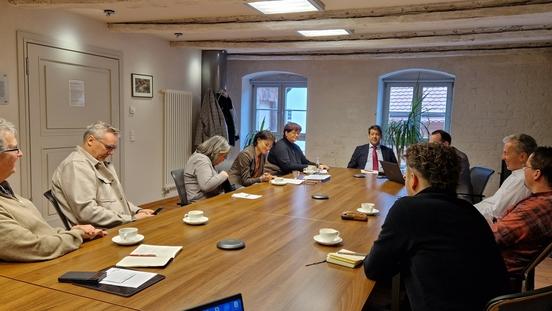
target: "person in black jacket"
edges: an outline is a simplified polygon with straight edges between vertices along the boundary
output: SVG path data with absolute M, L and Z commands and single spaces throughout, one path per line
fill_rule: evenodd
M 382 168 L 379 161 L 386 161 L 396 163 L 398 162 L 392 149 L 386 146 L 380 144 L 382 136 L 382 130 L 380 126 L 376 125 L 371 125 L 368 130 L 368 135 L 370 143 L 365 145 L 357 146 L 347 166 L 349 168 L 366 169 L 364 170 L 383 172 Z M 374 150 L 376 151 L 374 156 Z
M 275 172 L 272 170 L 276 175 L 285 175 L 290 173 L 293 171 L 301 171 L 309 165 L 317 165 L 317 163 L 308 160 L 303 153 L 299 146 L 295 143 L 298 138 L 302 128 L 298 123 L 290 122 L 284 126 L 283 134 L 283 138 L 278 141 L 271 150 L 268 156 L 268 161 L 272 164 L 278 167 L 279 171 Z M 329 166 L 318 163 L 320 169 L 328 169 Z
M 417 311 L 447 310 L 470 311 L 484 310 L 485 305 L 491 298 L 508 293 L 508 278 L 504 262 L 489 226 L 486 221 L 473 205 L 456 197 L 455 193 L 459 172 L 459 159 L 453 148 L 436 143 L 423 143 L 410 146 L 406 152 L 407 169 L 405 186 L 409 196 L 398 199 L 390 209 L 378 237 L 364 261 L 364 269 L 367 277 L 378 282 L 388 280 L 397 273 L 401 275 L 412 310 Z

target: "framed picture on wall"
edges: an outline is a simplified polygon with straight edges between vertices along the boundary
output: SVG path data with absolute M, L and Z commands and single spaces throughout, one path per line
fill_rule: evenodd
M 153 76 L 149 75 L 132 73 L 131 76 L 132 93 L 132 97 L 138 97 L 153 98 Z

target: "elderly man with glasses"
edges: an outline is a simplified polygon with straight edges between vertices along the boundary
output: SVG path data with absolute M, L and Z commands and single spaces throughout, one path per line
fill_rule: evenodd
M 52 192 L 59 202 L 62 209 L 70 222 L 74 224 L 89 223 L 99 227 L 108 228 L 154 215 L 152 210 L 139 208 L 127 200 L 120 182 L 113 165 L 105 160 L 114 152 L 117 147 L 119 136 L 119 130 L 102 121 L 97 121 L 87 127 L 83 137 L 83 143 L 79 146 L 64 160 L 60 164 L 55 171 L 52 178 Z
M 84 240 L 103 236 L 107 233 L 90 225 L 77 225 L 68 230 L 53 228 L 46 222 L 32 202 L 14 193 L 7 180 L 16 170 L 17 161 L 23 156 L 17 144 L 15 127 L 9 122 L 0 117 L 0 260 L 24 262 L 46 260 L 56 258 L 79 248 Z

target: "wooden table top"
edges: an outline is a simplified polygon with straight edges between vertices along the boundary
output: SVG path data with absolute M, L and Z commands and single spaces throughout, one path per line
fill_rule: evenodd
M 0 263 L 0 275 L 65 292 L 141 310 L 180 310 L 237 293 L 242 293 L 246 310 L 360 310 L 375 284 L 365 277 L 362 269 L 351 269 L 326 263 L 310 266 L 304 265 L 325 259 L 326 254 L 344 248 L 358 252 L 368 252 L 379 231 L 389 207 L 404 191 L 401 185 L 371 176 L 361 180 L 353 177 L 358 170 L 334 168 L 330 172 L 333 178 L 325 183 L 277 186 L 266 183 L 254 185 L 237 191 L 264 195 L 260 200 L 233 199 L 229 193 L 180 208 L 164 211 L 158 216 L 125 225 L 137 227 L 145 237 L 144 244 L 182 245 L 183 249 L 165 269 L 140 269 L 165 275 L 166 279 L 131 297 L 126 298 L 57 282 L 57 277 L 67 271 L 95 271 L 113 265 L 133 250 L 136 246 L 118 246 L 110 241 L 119 228 L 111 229 L 110 236 L 85 243 L 81 249 L 54 260 L 35 263 Z M 374 202 L 381 212 L 367 222 L 345 221 L 340 218 L 341 212 L 358 208 L 362 202 Z M 324 226 L 339 230 L 344 241 L 339 246 L 322 246 L 313 241 L 313 237 Z M 206 225 L 190 226 L 181 221 L 187 210 L 202 209 L 210 220 Z M 226 238 L 239 238 L 245 240 L 246 248 L 238 251 L 224 251 L 216 248 L 216 242 Z M 315 200 L 310 197 L 315 193 L 329 194 L 329 200 Z
M 136 310 L 104 302 L 84 297 L 80 297 L 75 295 L 52 289 L 46 288 L 16 280 L 0 277 L 0 288 L 3 288 L 0 292 L 0 310 L 77 310 L 82 308 L 84 310 L 104 310 L 115 311 Z

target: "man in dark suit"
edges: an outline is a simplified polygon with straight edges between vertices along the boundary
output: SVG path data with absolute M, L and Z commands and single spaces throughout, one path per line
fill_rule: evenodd
M 357 146 L 349 162 L 347 167 L 350 168 L 364 169 L 370 171 L 384 172 L 379 161 L 385 161 L 397 163 L 397 160 L 392 149 L 380 144 L 382 136 L 382 130 L 380 126 L 376 125 L 371 125 L 368 130 L 369 138 L 370 143 L 365 145 Z
M 508 292 L 508 280 L 505 266 L 492 232 L 486 221 L 473 205 L 455 196 L 459 172 L 459 160 L 453 148 L 435 143 L 421 143 L 410 146 L 406 152 L 406 162 L 407 166 L 405 186 L 408 196 L 398 199 L 389 210 L 378 237 L 364 261 L 364 269 L 367 277 L 380 283 L 400 273 L 413 311 L 463 310 L 483 310 L 485 305 L 492 298 Z
M 466 154 L 454 147 L 450 147 L 454 149 L 460 160 L 460 172 L 457 189 L 456 189 L 458 197 L 466 200 L 471 203 L 471 196 L 473 188 L 472 188 L 470 172 L 470 166 L 468 158 Z M 429 141 L 432 142 L 444 144 L 446 146 L 450 146 L 452 141 L 451 135 L 447 132 L 443 130 L 436 130 L 431 133 Z

